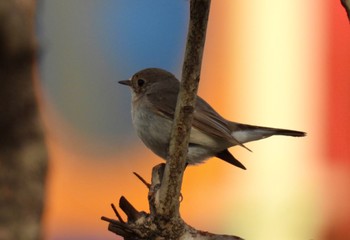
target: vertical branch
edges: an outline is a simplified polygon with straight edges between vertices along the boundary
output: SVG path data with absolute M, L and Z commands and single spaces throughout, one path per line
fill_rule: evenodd
M 171 217 L 175 217 L 179 216 L 179 199 L 184 169 L 185 168 L 188 145 L 194 110 L 200 75 L 203 52 L 210 6 L 210 0 L 191 0 L 190 5 L 190 18 L 185 56 L 182 73 L 182 79 L 177 103 L 169 148 L 169 158 L 166 165 L 159 195 L 160 208 L 158 210 L 160 215 Z

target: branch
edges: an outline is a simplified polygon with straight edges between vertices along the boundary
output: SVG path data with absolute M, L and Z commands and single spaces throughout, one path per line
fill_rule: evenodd
M 188 145 L 189 141 L 190 131 L 192 124 L 193 115 L 200 76 L 201 65 L 208 19 L 210 6 L 210 0 L 192 0 L 190 7 L 190 19 L 185 56 L 182 73 L 182 78 L 177 103 L 169 148 L 169 157 L 165 169 L 162 183 L 159 195 L 159 213 L 168 217 L 178 217 L 179 213 L 179 199 L 182 182 L 183 174 L 185 168 Z
M 118 219 L 116 220 L 105 217 L 100 217 L 104 221 L 109 222 L 108 230 L 118 235 L 123 236 L 125 240 L 158 239 L 189 239 L 212 240 L 241 240 L 243 239 L 237 236 L 219 235 L 203 231 L 197 230 L 187 224 L 180 218 L 175 217 L 170 219 L 169 218 L 165 218 L 157 213 L 158 193 L 159 188 L 162 182 L 165 166 L 164 162 L 154 167 L 152 173 L 152 180 L 149 192 L 150 214 L 140 211 L 142 212 L 137 211 L 127 199 L 122 196 L 119 202 L 119 206 L 128 217 L 128 221 L 126 223 L 120 216 L 113 204 L 112 207 Z M 163 223 L 167 221 L 167 225 Z

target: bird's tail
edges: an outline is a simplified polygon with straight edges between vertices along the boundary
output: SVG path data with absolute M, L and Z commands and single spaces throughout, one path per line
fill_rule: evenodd
M 262 139 L 275 135 L 280 135 L 297 137 L 301 137 L 306 136 L 306 132 L 292 130 L 275 128 L 265 127 L 256 126 L 231 122 L 230 127 L 232 131 L 232 136 L 236 139 L 241 143 L 245 143 L 248 142 Z

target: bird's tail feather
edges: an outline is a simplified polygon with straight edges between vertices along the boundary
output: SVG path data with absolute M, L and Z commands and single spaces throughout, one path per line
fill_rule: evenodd
M 241 143 L 244 143 L 257 140 L 266 138 L 275 135 L 280 135 L 297 137 L 301 137 L 306 136 L 306 132 L 292 130 L 275 128 L 265 127 L 256 126 L 236 123 L 231 122 L 233 123 L 230 125 L 232 132 L 232 136 L 236 139 Z
M 306 136 L 306 133 L 301 131 L 292 130 L 284 129 L 274 129 L 274 134 L 272 135 L 282 135 L 286 136 L 301 137 Z

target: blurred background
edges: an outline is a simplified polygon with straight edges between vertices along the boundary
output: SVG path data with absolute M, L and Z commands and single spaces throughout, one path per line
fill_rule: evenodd
M 215 158 L 200 166 L 187 168 L 183 183 L 181 213 L 185 221 L 196 228 L 216 233 L 234 234 L 246 239 L 282 239 L 286 240 L 307 239 L 350 239 L 350 124 L 350 30 L 346 14 L 339 1 L 327 0 L 317 2 L 297 0 L 291 1 L 265 0 L 242 1 L 222 0 L 212 2 L 199 93 L 204 98 L 226 118 L 238 122 L 306 131 L 309 135 L 304 138 L 275 137 L 247 144 L 253 153 L 237 147 L 230 150 L 249 170 L 243 171 Z M 100 216 L 115 217 L 109 203 L 117 203 L 122 194 L 139 210 L 148 211 L 147 190 L 142 183 L 133 176 L 132 171 L 150 180 L 151 168 L 162 160 L 147 149 L 137 137 L 132 127 L 130 112 L 130 91 L 116 82 L 128 78 L 135 72 L 146 67 L 161 67 L 180 77 L 185 46 L 189 13 L 189 1 L 83 0 L 62 0 L 58 1 L 39 1 L 37 27 L 41 49 L 40 70 L 41 85 L 38 94 L 50 156 L 44 222 L 44 237 L 49 240 L 82 239 L 87 240 L 119 238 L 107 231 L 107 223 L 100 220 Z

